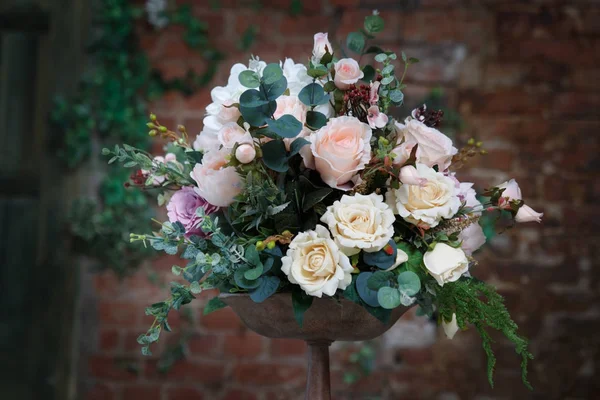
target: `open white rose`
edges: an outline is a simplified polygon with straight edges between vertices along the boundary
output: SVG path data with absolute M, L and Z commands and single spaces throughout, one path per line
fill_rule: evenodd
M 321 221 L 327 224 L 336 244 L 345 255 L 350 256 L 358 253 L 362 250 L 369 252 L 379 251 L 387 244 L 394 234 L 393 224 L 396 220 L 390 207 L 383 200 L 383 196 L 373 193 L 368 195 L 356 194 L 352 196 L 344 195 L 339 201 L 335 201 L 332 205 L 328 207 L 326 213 L 321 217 Z
M 409 119 L 405 124 L 395 123 L 398 130 L 398 145 L 400 145 L 395 152 L 395 154 L 409 154 L 414 146 L 418 145 L 416 152 L 416 161 L 431 167 L 438 165 L 439 171 L 445 171 L 449 166 L 453 156 L 459 151 L 453 145 L 451 139 L 436 129 L 427 126 L 421 122 L 415 119 Z M 404 140 L 402 144 L 400 142 Z
M 423 260 L 426 268 L 441 287 L 446 283 L 458 280 L 464 273 L 468 271 L 469 262 L 463 250 L 459 248 L 454 248 L 444 243 L 437 243 L 433 249 L 425 253 Z
M 453 217 L 461 206 L 461 202 L 457 195 L 457 189 L 453 179 L 422 164 L 417 164 L 416 169 L 418 174 L 418 178 L 426 180 L 423 185 L 403 185 L 398 189 L 391 189 L 386 192 L 386 201 L 396 213 L 403 217 L 406 221 L 418 226 L 429 228 L 437 226 L 442 219 L 448 219 Z
M 446 322 L 443 318 L 442 321 L 442 326 L 446 335 L 448 339 L 453 339 L 453 338 L 458 331 L 459 329 L 457 322 L 456 313 L 453 313 L 452 318 L 450 322 Z
M 287 251 L 286 256 L 282 257 L 282 270 L 288 277 L 291 283 L 299 285 L 308 295 L 320 297 L 324 294 L 332 297 L 338 289 L 344 290 L 352 281 L 351 273 L 353 268 L 348 257 L 341 252 L 331 237 L 327 228 L 318 224 L 315 229 L 300 233 L 292 240 Z

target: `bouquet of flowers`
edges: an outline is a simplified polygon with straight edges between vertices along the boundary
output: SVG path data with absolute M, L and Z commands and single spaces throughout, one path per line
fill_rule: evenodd
M 173 131 L 160 124 L 156 116 L 150 114 L 149 135 L 170 139 L 166 155 L 155 157 L 125 144 L 103 153 L 136 169 L 127 185 L 159 189 L 158 205 L 166 205 L 169 220 L 160 224 L 160 230 L 151 234 L 131 234 L 131 241 L 140 241 L 168 254 L 180 254 L 186 265 L 173 267 L 171 271 L 189 283 L 171 283 L 171 298 L 148 307 L 146 313 L 156 318 L 151 328 L 138 339 L 144 354 L 150 354 L 149 345 L 158 340 L 162 330 L 170 331 L 167 314 L 192 301 L 197 293 L 214 288 L 226 293 L 248 293 L 252 300 L 261 303 L 277 292 L 289 293 L 299 325 L 314 297 L 347 297 L 384 322 L 395 307 L 418 305 L 421 315 L 436 316 L 449 337 L 470 324 L 480 333 L 487 356 L 490 383 L 495 361 L 487 328 L 497 329 L 513 342 L 522 360 L 523 381 L 527 384 L 527 363 L 532 357 L 495 288 L 471 276 L 470 271 L 476 264 L 473 254 L 486 241 L 478 221 L 483 213 L 505 214 L 516 222 L 540 221 L 541 215 L 524 204 L 518 184 L 512 180 L 490 188 L 478 198 L 471 182 L 459 182 L 455 171 L 477 155 L 486 153 L 473 138 L 460 150 L 438 129 L 444 113 L 421 106 L 400 122 L 392 117 L 389 108 L 403 105 L 403 80 L 409 66 L 419 61 L 373 46 L 366 48 L 365 41 L 375 38 L 385 25 L 383 19 L 375 13 L 366 18 L 362 30 L 348 35 L 346 48 L 362 57 L 358 59 L 338 56 L 325 33 L 315 34 L 312 57 L 305 65 L 289 60 L 268 64 L 254 56 L 247 65 L 234 64 L 226 86 L 213 88 L 202 131 L 192 143 L 183 125 Z M 217 296 L 206 304 L 205 314 L 226 306 Z M 403 65 L 403 73 L 396 75 L 396 64 Z M 359 64 L 364 57 L 372 63 Z

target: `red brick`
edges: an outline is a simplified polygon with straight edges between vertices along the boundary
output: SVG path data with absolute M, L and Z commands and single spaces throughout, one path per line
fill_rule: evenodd
M 206 384 L 215 384 L 223 381 L 225 377 L 225 370 L 222 364 L 214 362 L 198 362 L 183 359 L 176 362 L 173 365 L 166 373 L 159 372 L 156 367 L 157 360 L 151 360 L 147 361 L 147 377 L 151 380 L 182 381 L 194 382 Z
M 238 334 L 225 336 L 224 353 L 230 356 L 242 358 L 249 358 L 258 356 L 263 351 L 263 338 L 259 335 L 248 330 L 246 330 Z
M 118 381 L 133 380 L 137 379 L 141 369 L 139 362 L 131 358 L 121 358 L 99 355 L 89 356 L 88 363 L 88 368 L 92 376 L 97 378 Z
M 145 307 L 141 304 L 124 302 L 120 301 L 116 302 L 101 301 L 98 308 L 98 311 L 101 324 L 108 326 L 124 326 L 133 327 L 138 326 L 144 313 Z
M 397 354 L 400 358 L 401 362 L 405 362 L 410 365 L 420 366 L 431 363 L 433 360 L 433 350 L 430 348 L 417 348 L 415 349 L 410 348 L 406 349 L 398 350 Z
M 123 392 L 123 398 L 127 400 L 161 400 L 161 390 L 160 386 L 154 385 L 149 385 L 137 384 L 135 385 L 129 385 L 124 387 Z
M 257 400 L 257 396 L 253 393 L 241 390 L 233 389 L 232 390 L 228 390 L 221 398 L 221 400 Z
M 205 398 L 203 393 L 201 389 L 197 388 L 187 387 L 179 387 L 175 388 L 168 388 L 166 391 L 166 400 L 202 400 Z
M 84 398 L 87 400 L 117 400 L 117 391 L 110 385 L 99 383 L 93 386 L 89 389 L 84 392 Z
M 231 308 L 225 308 L 201 317 L 201 324 L 207 329 L 216 331 L 221 330 L 235 330 L 241 328 L 241 322 L 238 317 Z
M 271 352 L 272 356 L 277 357 L 284 356 L 305 356 L 307 348 L 306 342 L 302 340 L 286 339 L 271 339 L 270 342 L 271 348 Z
M 220 335 L 214 335 L 200 334 L 202 335 L 197 335 L 190 338 L 187 343 L 189 349 L 192 355 L 197 356 L 215 355 L 222 353 L 220 342 Z
M 278 385 L 290 382 L 300 382 L 305 381 L 305 370 L 304 366 L 286 364 L 266 363 L 238 363 L 234 368 L 233 375 L 237 382 L 242 384 L 263 385 Z
M 103 352 L 108 351 L 112 351 L 116 350 L 119 346 L 119 332 L 115 330 L 102 330 L 100 333 L 100 350 Z

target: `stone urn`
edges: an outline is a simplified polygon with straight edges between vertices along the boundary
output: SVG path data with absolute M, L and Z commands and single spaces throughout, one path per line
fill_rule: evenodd
M 399 307 L 393 310 L 387 323 L 382 323 L 361 306 L 347 299 L 336 300 L 331 298 L 314 298 L 312 305 L 305 313 L 303 326 L 301 328 L 294 317 L 291 293 L 277 293 L 261 303 L 256 303 L 246 294 L 231 294 L 223 293 L 218 297 L 225 303 L 230 306 L 248 328 L 265 337 L 277 338 L 301 339 L 307 342 L 309 348 L 307 382 L 305 400 L 330 400 L 329 347 L 333 341 L 360 341 L 373 339 L 381 335 L 393 326 L 398 320 L 410 307 Z

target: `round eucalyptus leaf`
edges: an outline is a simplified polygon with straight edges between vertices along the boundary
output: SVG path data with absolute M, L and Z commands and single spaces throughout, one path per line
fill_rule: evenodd
M 262 77 L 263 83 L 270 85 L 279 80 L 280 80 L 283 75 L 283 72 L 281 68 L 278 63 L 270 63 L 264 68 Z
M 350 32 L 347 37 L 346 42 L 347 48 L 356 53 L 361 54 L 364 48 L 365 44 L 365 36 L 360 32 Z
M 240 106 L 248 108 L 254 108 L 262 106 L 268 104 L 269 102 L 265 97 L 263 93 L 255 89 L 247 89 L 240 97 Z
M 368 288 L 367 280 L 374 274 L 371 272 L 363 272 L 358 275 L 356 282 L 356 288 L 360 297 L 364 302 L 370 306 L 375 307 L 379 307 L 380 305 L 378 301 L 378 293 L 375 291 Z
M 398 280 L 399 290 L 409 296 L 413 296 L 417 294 L 421 288 L 421 283 L 418 275 L 411 271 L 404 271 L 398 275 L 397 282 Z
M 260 84 L 260 79 L 258 75 L 254 71 L 250 70 L 245 70 L 240 73 L 238 78 L 241 84 L 246 87 L 249 88 L 257 88 Z
M 401 296 L 400 292 L 396 289 L 391 287 L 381 287 L 377 293 L 377 298 L 379 303 L 383 308 L 388 309 L 393 309 L 397 307 L 401 304 Z

